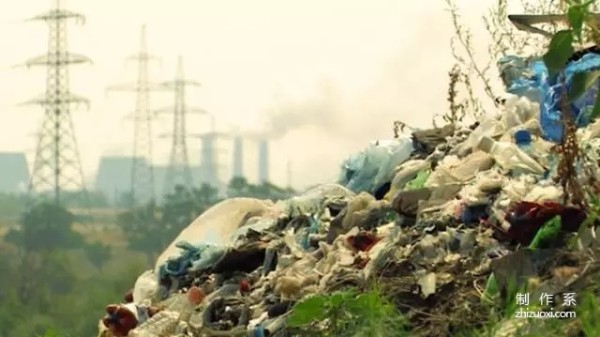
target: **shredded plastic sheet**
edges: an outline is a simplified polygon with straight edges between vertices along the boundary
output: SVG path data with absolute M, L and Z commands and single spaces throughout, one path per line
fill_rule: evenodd
M 500 60 L 499 66 L 509 93 L 527 97 L 532 100 L 540 103 L 540 123 L 544 138 L 554 142 L 560 142 L 562 138 L 561 107 L 560 99 L 564 92 L 570 90 L 574 74 L 600 70 L 600 54 L 589 53 L 578 59 L 567 64 L 563 74 L 549 77 L 547 69 L 542 61 L 538 60 L 527 61 L 516 56 L 509 56 Z M 590 121 L 590 114 L 594 104 L 600 82 L 597 80 L 595 85 L 580 97 L 569 105 L 574 117 L 577 127 L 586 126 Z
M 409 159 L 414 149 L 412 139 L 408 137 L 404 137 L 395 140 L 379 141 L 372 142 L 366 149 L 349 157 L 342 165 L 342 171 L 339 179 L 340 183 L 356 193 L 365 192 L 373 193 L 384 184 L 392 181 L 394 174 L 394 170 L 396 167 Z

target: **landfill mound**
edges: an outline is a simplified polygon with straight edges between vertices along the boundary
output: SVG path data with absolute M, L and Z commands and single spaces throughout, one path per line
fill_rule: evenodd
M 543 292 L 556 295 L 579 291 L 598 275 L 596 215 L 581 206 L 566 204 L 564 189 L 553 179 L 559 175 L 559 152 L 555 150 L 563 135 L 552 93 L 542 62 L 512 57 L 499 62 L 507 93 L 498 114 L 467 127 L 451 125 L 429 130 L 419 130 L 396 139 L 375 142 L 343 163 L 338 183 L 318 186 L 290 199 L 276 202 L 246 198 L 232 198 L 215 205 L 190 224 L 158 258 L 155 268 L 142 274 L 122 303 L 109 305 L 99 325 L 100 336 L 289 336 L 286 322 L 296 303 L 317 294 L 326 294 L 345 289 L 368 290 L 374 283 L 408 319 L 412 336 L 447 336 L 465 327 L 481 326 L 486 321 L 486 304 L 507 295 L 513 283 L 526 283 L 533 298 Z M 600 158 L 600 123 L 582 117 L 596 99 L 588 94 L 574 105 L 577 114 L 577 141 L 587 158 L 576 173 L 584 177 L 586 165 L 597 168 L 588 178 L 595 179 Z M 569 66 L 584 67 L 600 57 L 595 55 L 571 60 Z

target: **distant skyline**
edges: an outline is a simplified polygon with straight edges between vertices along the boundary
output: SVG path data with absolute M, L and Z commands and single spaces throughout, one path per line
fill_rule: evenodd
M 87 16 L 86 25 L 69 24 L 69 50 L 90 56 L 94 64 L 71 67 L 71 91 L 91 99 L 91 110 L 74 110 L 74 121 L 88 187 L 92 187 L 101 155 L 131 155 L 132 123 L 123 118 L 134 109 L 135 95 L 104 92 L 110 84 L 136 81 L 136 64 L 122 61 L 138 51 L 140 26 L 146 23 L 148 50 L 164 59 L 162 66 L 151 66 L 151 79 L 158 81 L 170 80 L 174 74 L 177 55 L 183 55 L 187 78 L 199 81 L 204 86 L 188 94 L 188 105 L 202 107 L 217 116 L 217 128 L 228 133 L 238 126 L 242 130 L 260 130 L 270 124 L 280 132 L 270 145 L 270 176 L 275 184 L 287 184 L 287 162 L 291 160 L 294 188 L 337 179 L 340 162 L 349 155 L 364 148 L 370 140 L 392 137 L 392 120 L 401 120 L 413 126 L 428 127 L 434 114 L 446 110 L 447 74 L 453 63 L 449 41 L 452 29 L 444 1 L 403 2 L 392 0 L 363 1 L 355 0 L 306 1 L 296 2 L 269 0 L 221 0 L 217 1 L 173 0 L 168 2 L 133 0 L 123 1 L 109 0 L 99 1 L 63 0 L 66 7 Z M 46 51 L 48 29 L 42 23 L 23 20 L 50 9 L 55 1 L 23 0 L 0 4 L 0 41 L 4 42 L 0 59 L 0 152 L 26 151 L 31 162 L 43 109 L 34 106 L 23 108 L 16 105 L 44 92 L 45 70 L 12 67 Z M 477 34 L 484 34 L 480 18 L 492 1 L 460 0 L 465 23 L 472 26 Z M 223 149 L 219 159 L 224 169 L 220 170 L 223 178 L 231 177 L 232 148 L 230 142 L 220 145 Z M 169 142 L 155 137 L 155 163 L 164 165 L 168 159 Z M 209 132 L 210 126 L 205 117 L 190 117 L 189 133 Z M 152 105 L 156 108 L 171 105 L 172 94 L 160 93 L 152 96 Z M 170 131 L 170 117 L 161 117 L 155 124 L 155 135 Z M 190 161 L 196 165 L 200 157 L 200 142 L 190 140 Z M 273 111 L 277 92 L 287 117 L 269 117 L 269 111 Z M 244 164 L 246 176 L 257 177 L 257 163 L 250 160 Z M 256 145 L 244 145 L 247 158 L 257 158 Z
M 89 189 L 102 192 L 111 203 L 122 201 L 124 196 L 131 192 L 131 167 L 133 163 L 133 158 L 129 157 L 113 156 L 108 157 L 103 157 L 100 163 L 99 172 L 93 184 Z M 165 176 L 168 170 L 168 166 L 155 166 L 152 167 L 154 172 L 155 180 L 154 192 L 156 197 L 160 199 L 165 190 Z M 205 181 L 201 181 L 199 175 L 202 171 L 201 167 L 197 165 L 191 165 L 190 169 L 193 175 L 194 183 L 198 187 Z M 213 186 L 221 190 L 223 189 L 223 182 L 218 182 L 218 184 Z M 147 165 L 147 163 L 138 157 L 139 165 Z

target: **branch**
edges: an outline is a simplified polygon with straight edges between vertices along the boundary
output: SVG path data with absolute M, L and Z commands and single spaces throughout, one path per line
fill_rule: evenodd
M 461 44 L 470 62 L 469 70 L 475 72 L 484 85 L 484 91 L 491 100 L 496 108 L 498 104 L 495 99 L 496 98 L 489 80 L 486 75 L 487 70 L 488 68 L 481 69 L 475 60 L 475 56 L 471 42 L 472 36 L 470 30 L 464 28 L 459 22 L 458 8 L 452 0 L 446 0 L 451 16 L 454 28 L 455 28 L 455 37 Z

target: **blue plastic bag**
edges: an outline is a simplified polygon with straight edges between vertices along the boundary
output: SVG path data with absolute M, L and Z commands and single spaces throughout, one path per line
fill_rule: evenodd
M 600 55 L 593 53 L 588 53 L 579 59 L 568 63 L 563 74 L 550 77 L 543 61 L 527 61 L 516 56 L 503 57 L 498 63 L 508 92 L 521 96 L 525 96 L 540 104 L 540 123 L 544 139 L 559 143 L 562 139 L 561 106 L 561 97 L 564 91 L 568 91 L 572 87 L 573 76 L 578 73 L 600 70 Z M 570 104 L 570 108 L 578 128 L 585 126 L 590 123 L 590 114 L 594 104 L 600 82 L 598 80 L 586 93 Z
M 543 94 L 543 88 L 547 81 L 547 70 L 543 61 L 539 60 L 527 60 L 517 56 L 505 56 L 498 61 L 499 66 L 502 79 L 506 87 L 508 92 L 522 97 L 526 97 L 534 102 L 541 102 Z
M 167 276 L 178 277 L 186 275 L 190 271 L 203 270 L 209 268 L 219 260 L 225 253 L 227 249 L 221 246 L 204 243 L 194 245 L 186 241 L 180 241 L 175 246 L 181 249 L 181 253 L 179 256 L 168 259 L 164 264 L 159 267 L 159 280 Z

